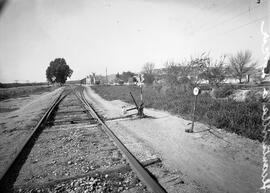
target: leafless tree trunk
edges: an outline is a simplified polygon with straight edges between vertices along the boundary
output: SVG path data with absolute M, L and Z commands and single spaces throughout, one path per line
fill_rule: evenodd
M 233 55 L 229 57 L 229 62 L 230 64 L 229 69 L 229 73 L 235 78 L 239 80 L 239 83 L 242 83 L 242 80 L 244 76 L 248 73 L 253 71 L 254 70 L 256 66 L 256 62 L 252 63 L 251 64 L 252 58 L 251 60 L 252 55 L 251 51 L 247 50 L 244 52 L 238 52 L 234 57 Z

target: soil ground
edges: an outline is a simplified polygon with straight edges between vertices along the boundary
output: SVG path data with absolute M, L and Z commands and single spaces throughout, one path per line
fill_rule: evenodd
M 61 93 L 62 87 L 52 92 L 46 92 L 41 94 L 28 96 L 19 98 L 11 98 L 6 100 L 0 101 L 0 163 L 0 174 L 4 169 L 8 162 L 15 154 L 18 149 L 18 146 L 23 143 L 34 127 L 38 122 L 42 116 L 49 106 L 53 101 Z
M 130 148 L 131 152 L 140 157 L 141 154 L 155 155 L 161 158 L 164 165 L 170 173 L 176 172 L 181 175 L 184 181 L 193 182 L 188 185 L 179 187 L 179 192 L 192 192 L 195 184 L 201 192 L 214 192 L 249 193 L 260 192 L 261 183 L 262 159 L 262 146 L 259 142 L 244 138 L 235 134 L 225 132 L 224 130 L 213 128 L 210 131 L 208 126 L 200 123 L 195 123 L 194 133 L 185 133 L 185 129 L 190 128 L 189 121 L 162 111 L 151 109 L 145 109 L 145 114 L 149 116 L 148 118 L 140 119 L 133 118 L 129 119 L 122 119 L 106 122 L 125 145 Z M 90 102 L 94 104 L 104 116 L 109 119 L 124 117 L 122 114 L 122 106 L 133 106 L 120 101 L 107 101 L 98 96 L 91 88 L 87 87 L 85 94 L 88 98 Z M 166 185 L 162 178 L 158 179 L 162 185 Z

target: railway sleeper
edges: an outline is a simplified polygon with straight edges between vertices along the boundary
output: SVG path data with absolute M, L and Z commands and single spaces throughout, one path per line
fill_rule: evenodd
M 30 185 L 16 185 L 14 188 L 14 192 L 24 193 L 25 192 L 43 192 L 55 190 L 68 191 L 76 188 L 76 186 L 82 187 L 82 190 L 96 189 L 100 185 L 107 185 L 107 189 L 117 192 L 123 190 L 127 190 L 129 189 L 136 192 L 147 192 L 145 186 L 139 181 L 129 165 L 125 164 L 121 165 L 117 165 L 117 166 L 105 169 L 100 169 L 83 174 L 70 177 L 63 178 L 55 180 L 45 183 L 34 183 Z M 145 167 L 162 162 L 158 157 L 154 159 L 150 159 L 142 162 L 141 164 Z M 108 187 L 109 184 L 114 186 L 112 187 Z
M 96 120 L 92 119 L 93 120 L 85 119 L 76 119 L 78 120 L 74 119 L 76 120 L 59 120 L 48 122 L 48 125 L 62 125 L 75 124 L 88 123 L 93 124 L 97 124 L 98 122 Z
M 81 119 L 89 119 L 89 116 L 85 113 L 83 114 L 71 114 L 65 115 L 67 114 L 63 115 L 64 114 L 60 115 L 56 115 L 54 118 L 54 120 L 59 120 L 64 119 L 62 120 L 72 119 L 76 119 L 74 120 Z

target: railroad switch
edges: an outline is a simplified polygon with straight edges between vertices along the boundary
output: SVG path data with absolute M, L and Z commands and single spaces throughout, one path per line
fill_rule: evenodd
M 143 112 L 144 106 L 143 102 L 138 108 L 138 110 L 137 108 L 138 112 L 137 115 L 141 118 L 145 117 L 145 114 Z
M 185 132 L 189 133 L 193 133 L 193 129 L 191 128 L 187 129 L 185 129 Z
M 125 114 L 129 111 L 137 109 L 135 110 L 139 111 L 137 112 L 137 116 L 140 118 L 144 118 L 145 116 L 144 112 L 143 111 L 144 107 L 144 103 L 142 101 L 140 105 L 138 105 L 133 96 L 131 92 L 130 93 L 130 94 L 132 98 L 135 105 L 135 107 L 129 109 L 125 109 L 125 107 L 126 106 L 122 107 L 123 114 Z

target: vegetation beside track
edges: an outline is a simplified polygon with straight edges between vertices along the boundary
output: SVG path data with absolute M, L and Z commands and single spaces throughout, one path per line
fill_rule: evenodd
M 53 86 L 43 85 L 40 85 L 36 86 L 27 86 L 11 88 L 0 88 L 0 101 L 3 100 L 11 98 L 26 97 L 33 94 L 40 94 L 44 92 L 49 92 L 54 90 L 59 87 Z
M 0 88 L 5 88 L 20 87 L 31 86 L 35 86 L 48 85 L 48 83 L 46 82 L 42 82 L 38 83 L 0 83 Z
M 213 99 L 208 93 L 199 94 L 196 114 L 196 120 L 202 122 L 213 125 L 218 128 L 221 128 L 226 130 L 254 140 L 262 141 L 262 124 L 261 120 L 262 110 L 262 102 L 251 97 L 244 102 L 238 102 L 231 99 L 223 100 L 219 100 Z M 156 89 L 152 86 L 144 87 L 144 97 L 145 107 L 168 111 L 174 114 L 183 116 L 188 119 L 191 118 L 194 100 L 194 96 L 190 93 L 184 92 L 180 89 L 175 88 L 173 89 L 168 89 L 164 92 Z M 133 103 L 132 99 L 129 93 L 132 92 L 136 100 L 139 101 L 140 93 L 139 87 L 135 86 L 109 86 L 101 85 L 92 87 L 99 95 L 108 100 L 121 100 L 129 103 Z

